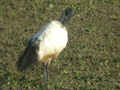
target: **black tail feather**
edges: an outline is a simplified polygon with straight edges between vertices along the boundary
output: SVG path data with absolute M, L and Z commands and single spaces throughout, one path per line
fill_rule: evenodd
M 20 56 L 18 61 L 17 62 L 17 67 L 18 71 L 24 71 L 25 70 L 36 62 L 37 62 L 37 55 L 35 47 L 31 47 L 33 46 L 29 44 L 22 55 Z

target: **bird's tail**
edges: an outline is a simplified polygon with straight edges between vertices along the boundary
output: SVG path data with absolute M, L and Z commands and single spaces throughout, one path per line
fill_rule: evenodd
M 21 56 L 20 56 L 18 61 L 17 62 L 17 67 L 18 71 L 24 71 L 25 70 L 30 66 L 36 62 L 37 62 L 37 54 L 35 49 L 32 45 L 28 44 L 27 48 L 25 50 Z

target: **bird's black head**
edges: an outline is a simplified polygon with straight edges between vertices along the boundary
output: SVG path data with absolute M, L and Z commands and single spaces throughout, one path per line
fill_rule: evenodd
M 63 12 L 61 18 L 60 17 L 60 22 L 64 25 L 68 24 L 71 18 L 74 14 L 74 12 L 72 8 L 66 8 Z

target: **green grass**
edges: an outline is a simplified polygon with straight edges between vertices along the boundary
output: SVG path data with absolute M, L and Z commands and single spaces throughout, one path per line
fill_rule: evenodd
M 24 73 L 18 72 L 16 69 L 16 62 L 18 58 L 23 51 L 30 37 L 40 30 L 43 26 L 49 22 L 54 19 L 59 19 L 60 15 L 64 8 L 68 7 L 72 7 L 75 11 L 75 15 L 67 27 L 69 34 L 69 41 L 67 46 L 63 52 L 61 53 L 56 62 L 52 62 L 52 63 L 49 67 L 49 79 L 48 86 L 50 90 L 119 90 L 120 88 L 120 29 L 120 0 L 47 0 L 0 0 L 0 87 L 4 90 L 46 90 L 46 87 L 43 75 L 43 65 L 40 61 L 35 67 L 31 67 L 29 70 Z

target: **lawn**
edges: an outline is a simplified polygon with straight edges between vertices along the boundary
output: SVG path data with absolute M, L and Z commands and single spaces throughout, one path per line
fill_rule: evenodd
M 68 30 L 69 36 L 69 41 L 67 46 L 57 59 L 57 60 L 52 62 L 49 66 L 49 77 L 48 86 L 49 90 L 120 90 L 120 0 L 0 0 L 0 88 L 3 90 L 46 90 L 46 87 L 44 79 L 43 67 L 43 63 L 40 62 L 34 66 L 29 68 L 26 72 L 19 72 L 16 67 L 16 63 L 19 57 L 22 53 L 28 42 L 29 38 L 37 32 L 46 24 L 52 20 L 59 19 L 61 13 L 66 7 L 70 7 L 74 9 L 75 14 L 70 23 L 66 26 Z

